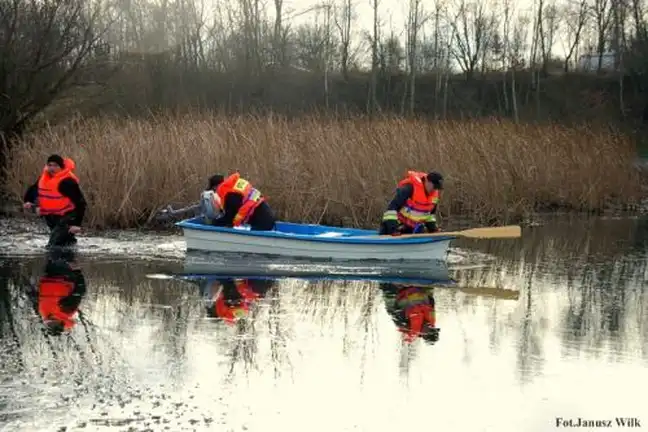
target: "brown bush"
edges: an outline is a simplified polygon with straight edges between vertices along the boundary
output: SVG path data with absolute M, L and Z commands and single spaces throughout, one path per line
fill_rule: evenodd
M 95 227 L 132 227 L 149 219 L 153 212 L 169 203 L 184 205 L 195 202 L 209 175 L 217 172 L 225 174 L 237 169 L 266 195 L 281 219 L 308 222 L 338 223 L 369 227 L 377 225 L 398 181 L 408 169 L 442 171 L 447 178 L 440 209 L 444 217 L 461 214 L 476 217 L 482 221 L 497 219 L 501 222 L 537 210 L 557 207 L 584 210 L 602 209 L 609 203 L 632 204 L 640 197 L 640 180 L 632 166 L 635 156 L 634 146 L 628 138 L 606 131 L 598 131 L 588 127 L 568 128 L 559 126 L 519 125 L 503 120 L 445 121 L 428 122 L 420 120 L 390 119 L 371 120 L 367 119 L 341 120 L 313 117 L 290 120 L 275 116 L 249 116 L 231 117 L 209 114 L 157 117 L 149 121 L 108 119 L 79 120 L 27 136 L 24 143 L 10 157 L 8 188 L 19 199 L 28 184 L 35 180 L 48 154 L 56 152 L 73 158 L 90 205 L 87 225 Z

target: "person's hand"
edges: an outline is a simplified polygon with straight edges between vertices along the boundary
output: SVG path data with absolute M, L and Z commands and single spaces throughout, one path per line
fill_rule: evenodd
M 23 207 L 25 210 L 29 210 L 33 208 L 33 203 L 29 202 L 24 202 L 23 205 Z
M 68 230 L 70 234 L 77 234 L 81 231 L 81 227 L 77 226 L 70 226 Z

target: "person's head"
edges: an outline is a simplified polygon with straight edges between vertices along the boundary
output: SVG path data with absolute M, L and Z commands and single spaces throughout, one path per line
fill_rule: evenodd
M 61 171 L 61 170 L 65 168 L 65 164 L 63 159 L 60 155 L 54 154 L 49 156 L 47 160 L 47 169 L 50 175 L 54 175 Z
M 215 174 L 208 179 L 208 190 L 215 190 L 224 180 L 224 176 L 219 174 Z
M 440 173 L 432 171 L 426 175 L 425 182 L 425 188 L 428 193 L 432 192 L 434 190 L 443 190 L 443 177 Z

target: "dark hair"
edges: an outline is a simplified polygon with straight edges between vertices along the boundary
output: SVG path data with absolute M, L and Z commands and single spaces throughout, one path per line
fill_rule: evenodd
M 219 174 L 215 174 L 208 179 L 208 190 L 211 190 L 215 188 L 221 184 L 224 180 L 224 176 Z
M 429 181 L 438 189 L 443 189 L 443 177 L 440 173 L 433 171 L 429 173 L 428 173 L 426 177 L 428 181 Z
M 50 163 L 56 163 L 61 169 L 65 168 L 65 164 L 63 159 L 60 155 L 54 154 L 53 154 L 48 157 L 47 161 L 48 165 Z

